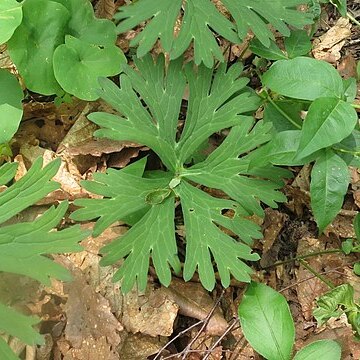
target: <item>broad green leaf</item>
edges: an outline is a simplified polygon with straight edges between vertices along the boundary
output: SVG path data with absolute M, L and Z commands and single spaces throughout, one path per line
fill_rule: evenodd
M 98 82 L 98 78 L 116 75 L 120 72 L 121 64 L 126 62 L 125 57 L 119 48 L 114 45 L 104 46 L 99 46 L 87 43 L 69 35 L 65 37 L 65 44 L 58 46 L 54 53 L 53 61 L 55 78 L 65 91 L 74 95 L 83 100 L 95 100 L 99 97 L 98 93 L 100 86 Z
M 295 355 L 294 360 L 341 360 L 341 349 L 340 345 L 336 342 L 332 340 L 320 340 L 311 343 L 303 348 Z
M 299 147 L 298 158 L 306 157 L 318 150 L 328 147 L 341 141 L 350 135 L 358 121 L 357 113 L 353 107 L 347 102 L 334 98 L 324 98 L 317 98 L 310 106 L 303 124 Z
M 120 7 L 115 19 L 120 22 L 118 26 L 118 32 L 125 32 L 135 27 L 144 21 L 149 20 L 148 24 L 134 39 L 130 45 L 134 46 L 139 45 L 137 51 L 138 58 L 149 52 L 155 43 L 159 39 L 164 50 L 170 53 L 172 59 L 181 56 L 193 41 L 195 63 L 199 65 L 202 61 L 207 67 L 213 67 L 213 57 L 220 61 L 224 61 L 222 53 L 214 37 L 215 33 L 234 43 L 239 41 L 238 33 L 243 39 L 251 29 L 263 45 L 268 46 L 274 37 L 267 24 L 271 24 L 284 35 L 288 36 L 290 32 L 286 24 L 301 28 L 305 25 L 312 23 L 312 15 L 308 13 L 302 13 L 296 10 L 297 5 L 306 4 L 309 0 L 278 0 L 274 1 L 264 0 L 244 0 L 240 2 L 236 0 L 224 0 L 223 3 L 236 22 L 236 27 L 220 12 L 210 0 L 158 0 L 155 5 L 152 0 L 139 0 L 127 6 Z M 184 11 L 183 20 L 178 35 L 174 37 L 174 28 L 181 9 Z
M 265 122 L 271 122 L 274 128 L 278 132 L 289 130 L 297 130 L 301 128 L 303 122 L 300 116 L 300 113 L 303 108 L 303 104 L 298 102 L 288 101 L 273 101 L 266 104 L 263 116 Z
M 38 158 L 34 163 L 26 175 L 6 190 L 0 193 L 0 222 L 1 224 L 29 206 L 35 203 L 51 192 L 59 188 L 59 184 L 58 184 L 49 180 L 57 173 L 60 163 L 60 159 L 55 160 L 43 168 L 42 167 L 42 159 Z M 0 169 L 0 174 L 3 175 L 3 166 Z
M 353 267 L 353 271 L 355 275 L 360 276 L 360 262 L 356 262 Z M 357 317 L 360 319 L 360 316 Z
M 344 95 L 347 102 L 351 103 L 355 100 L 357 93 L 357 83 L 355 78 L 351 78 L 347 79 L 343 79 L 344 91 Z
M 26 316 L 0 303 L 0 331 L 5 331 L 8 335 L 14 336 L 18 338 L 22 341 L 29 345 L 40 344 L 44 343 L 43 337 L 34 330 L 33 326 L 38 323 L 40 319 L 33 317 Z M 3 358 L 7 360 L 7 358 Z
M 114 279 L 122 279 L 122 291 L 127 293 L 137 281 L 139 289 L 145 289 L 150 256 L 162 284 L 168 285 L 170 280 L 170 266 L 178 272 L 179 263 L 174 235 L 174 192 L 183 209 L 194 209 L 201 214 L 202 224 L 193 216 L 184 215 L 187 252 L 185 263 L 184 277 L 188 280 L 197 269 L 203 284 L 209 289 L 214 287 L 214 270 L 207 260 L 213 256 L 224 286 L 229 285 L 230 274 L 243 281 L 249 281 L 249 269 L 241 259 L 253 260 L 257 258 L 249 246 L 254 238 L 260 237 L 259 228 L 246 217 L 255 212 L 262 215 L 261 201 L 273 207 L 286 198 L 277 190 L 283 183 L 282 178 L 289 173 L 268 163 L 248 167 L 259 148 L 271 139 L 270 124 L 256 123 L 250 115 L 261 103 L 255 93 L 246 87 L 247 79 L 241 78 L 242 65 L 236 64 L 227 69 L 223 64 L 215 71 L 202 66 L 196 67 L 190 62 L 182 72 L 182 59 L 171 61 L 165 71 L 164 56 L 159 56 L 156 62 L 148 55 L 135 61 L 136 69 L 125 64 L 120 79 L 120 88 L 110 81 L 102 78 L 100 96 L 120 114 L 96 113 L 90 114 L 89 118 L 101 127 L 94 135 L 122 141 L 127 140 L 143 144 L 151 148 L 160 158 L 167 171 L 144 171 L 145 161 L 139 161 L 119 171 L 109 169 L 106 174 L 96 174 L 93 182 L 85 182 L 84 186 L 88 191 L 100 195 L 102 199 L 79 199 L 74 204 L 83 207 L 71 215 L 73 219 L 82 221 L 98 218 L 93 235 L 98 235 L 114 222 L 121 220 L 133 226 L 124 236 L 104 248 L 105 257 L 102 264 L 112 264 L 123 258 L 124 262 Z M 197 152 L 199 148 L 213 134 L 227 128 L 233 128 L 223 143 L 203 161 L 187 168 L 187 163 Z M 197 189 L 196 183 L 206 185 L 208 180 L 211 188 L 221 188 L 231 200 L 218 199 Z M 186 87 L 188 95 L 186 118 L 180 134 L 178 134 L 179 116 Z M 201 262 L 191 261 L 192 249 L 205 252 L 208 257 Z M 238 243 L 231 237 L 222 233 L 218 226 L 226 228 L 246 244 Z M 197 237 L 202 225 L 206 224 L 205 229 L 207 236 Z M 225 254 L 224 249 L 230 249 L 233 255 Z M 220 187 L 225 179 L 229 179 L 225 187 Z M 221 215 L 227 209 L 230 217 Z M 217 244 L 220 237 L 222 248 Z
M 359 81 L 360 77 L 360 60 L 359 62 L 358 60 L 356 70 L 357 74 L 357 78 Z
M 287 36 L 284 41 L 285 47 L 287 54 L 290 59 L 295 58 L 299 56 L 305 55 L 309 53 L 312 47 L 311 43 L 310 38 L 305 30 L 293 30 L 288 38 Z
M 67 25 L 66 34 L 77 38 L 83 42 L 94 45 L 105 46 L 113 46 L 116 41 L 116 27 L 111 21 L 104 19 L 99 19 L 95 17 L 93 6 L 89 0 L 51 0 L 61 4 L 68 10 L 71 16 Z
M 266 46 L 261 43 L 258 39 L 254 39 L 251 43 L 250 50 L 255 54 L 266 59 L 273 60 L 278 60 L 287 59 L 287 57 L 279 48 L 276 43 L 272 40 L 270 42 L 269 46 Z
M 310 187 L 311 201 L 311 205 L 314 216 L 321 233 L 326 227 L 335 217 L 341 209 L 343 203 L 344 195 L 346 194 L 350 178 L 348 167 L 346 163 L 337 155 L 332 150 L 328 150 L 323 152 L 316 161 L 311 173 L 311 182 Z
M 0 357 L 1 359 L 12 360 L 19 360 L 19 359 L 14 353 L 2 337 L 0 337 Z
M 11 37 L 16 29 L 20 24 L 22 20 L 22 5 L 15 0 L 2 0 L 0 3 L 0 44 L 7 42 Z
M 10 141 L 18 129 L 20 122 L 22 118 L 23 112 L 22 104 L 23 94 L 21 87 L 16 77 L 5 69 L 0 69 L 0 144 L 6 143 Z
M 251 248 L 247 245 L 236 241 L 219 229 L 219 225 L 233 231 L 240 237 L 248 237 L 252 235 L 259 235 L 257 226 L 249 221 L 241 218 L 238 214 L 244 215 L 243 210 L 234 202 L 227 200 L 214 198 L 200 190 L 195 188 L 184 181 L 175 189 L 181 199 L 182 209 L 186 231 L 186 252 L 187 254 L 184 267 L 184 278 L 186 282 L 193 277 L 195 271 L 197 270 L 199 274 L 201 282 L 206 289 L 210 291 L 215 287 L 215 276 L 212 263 L 212 257 L 216 264 L 221 280 L 223 286 L 227 288 L 230 284 L 230 273 L 238 280 L 246 282 L 250 281 L 251 268 L 240 260 L 253 260 L 254 261 L 260 259 L 258 255 L 251 252 Z M 234 211 L 234 215 L 231 219 L 221 214 L 223 209 L 230 209 Z M 250 233 L 247 232 L 249 228 Z
M 292 166 L 303 165 L 310 162 L 314 161 L 316 157 L 320 154 L 317 152 L 309 157 L 304 158 L 300 159 L 300 160 L 296 158 L 300 141 L 301 134 L 301 130 L 287 130 L 279 133 L 274 136 L 272 140 L 267 146 L 268 150 L 266 156 L 268 161 L 276 165 L 285 165 Z
M 242 330 L 246 339 L 257 352 L 269 360 L 285 360 L 290 359 L 295 338 L 295 329 L 289 307 L 285 298 L 280 294 L 271 288 L 261 283 L 252 282 L 248 287 L 239 306 L 238 311 Z
M 8 49 L 11 59 L 15 64 L 24 80 L 27 88 L 32 91 L 47 95 L 50 95 L 62 92 L 61 88 L 55 78 L 53 71 L 53 54 L 58 45 L 64 43 L 66 25 L 70 18 L 70 15 L 67 9 L 59 3 L 47 0 L 28 0 L 23 3 L 23 20 L 8 43 Z
M 299 57 L 289 60 L 282 60 L 275 62 L 263 76 L 262 81 L 264 85 L 268 87 L 273 91 L 285 96 L 298 99 L 308 100 L 312 101 L 320 97 L 331 97 L 342 98 L 344 91 L 342 80 L 336 69 L 326 62 L 306 57 Z

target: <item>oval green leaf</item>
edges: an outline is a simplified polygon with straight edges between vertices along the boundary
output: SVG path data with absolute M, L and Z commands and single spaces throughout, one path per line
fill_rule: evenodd
M 23 97 L 23 93 L 20 85 L 16 77 L 8 71 L 4 69 L 0 69 L 0 144 L 4 144 L 11 140 L 18 128 L 23 114 L 22 101 Z
M 298 159 L 299 158 L 305 157 L 320 149 L 328 147 L 341 141 L 345 138 L 350 135 L 358 120 L 357 114 L 354 108 L 347 102 L 334 98 L 317 98 L 311 105 L 303 124 L 299 147 Z
M 4 43 L 10 39 L 16 29 L 20 24 L 22 20 L 22 5 L 15 0 L 1 0 L 0 5 L 0 44 Z
M 254 39 L 251 43 L 250 50 L 255 54 L 263 58 L 271 60 L 278 60 L 287 59 L 287 57 L 279 48 L 276 43 L 272 40 L 270 41 L 270 45 L 268 46 L 263 45 L 258 39 Z
M 269 360 L 285 360 L 290 359 L 295 336 L 295 332 L 294 325 L 288 304 L 283 296 L 271 288 L 261 283 L 252 282 L 248 287 L 240 304 L 238 310 L 241 326 L 245 337 L 253 348 L 260 354 Z
M 295 58 L 299 56 L 305 55 L 309 53 L 311 49 L 312 45 L 310 39 L 310 38 L 305 30 L 292 30 L 290 36 L 286 38 L 285 38 L 284 42 L 286 51 L 290 59 Z
M 25 82 L 27 88 L 32 91 L 47 95 L 58 94 L 62 91 L 54 76 L 53 69 L 53 54 L 56 47 L 64 42 L 65 30 L 69 17 L 69 13 L 66 8 L 59 3 L 47 0 L 26 0 L 23 5 L 23 20 L 8 43 L 8 50 L 11 58 L 17 67 Z
M 331 65 L 324 61 L 316 60 L 312 58 L 304 57 L 299 57 L 289 60 L 282 60 L 275 62 L 263 76 L 262 80 L 264 85 L 268 87 L 273 91 L 288 97 L 312 101 L 320 97 L 334 97 L 341 98 L 344 92 L 342 80 L 339 74 Z
M 341 349 L 340 345 L 336 342 L 332 340 L 320 340 L 311 343 L 300 350 L 295 356 L 293 360 L 340 360 L 341 358 Z
M 314 216 L 321 233 L 325 228 L 336 216 L 342 207 L 344 195 L 346 194 L 350 178 L 348 167 L 344 160 L 330 149 L 328 149 L 317 159 L 311 173 L 311 182 L 310 187 L 311 201 L 311 205 Z
M 66 36 L 65 43 L 57 48 L 54 53 L 54 71 L 56 79 L 65 91 L 76 96 L 81 99 L 86 100 L 95 100 L 99 98 L 98 91 L 100 88 L 98 81 L 98 77 L 106 77 L 118 74 L 121 70 L 121 64 L 125 63 L 126 59 L 121 50 L 115 46 L 100 46 L 89 44 L 71 36 Z

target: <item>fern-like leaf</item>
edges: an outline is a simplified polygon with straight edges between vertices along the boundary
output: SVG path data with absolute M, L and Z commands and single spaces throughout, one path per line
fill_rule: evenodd
M 275 38 L 268 26 L 270 24 L 285 36 L 289 36 L 290 32 L 286 24 L 299 28 L 312 22 L 312 14 L 298 11 L 297 6 L 307 4 L 310 0 L 223 0 L 223 3 L 235 21 L 236 25 L 231 22 L 219 11 L 211 0 L 159 0 L 155 2 L 151 0 L 139 0 L 127 6 L 120 7 L 115 19 L 120 22 L 118 26 L 118 32 L 124 32 L 130 30 L 148 19 L 148 23 L 130 44 L 137 47 L 137 56 L 141 57 L 151 50 L 155 42 L 159 39 L 164 50 L 170 53 L 172 60 L 181 56 L 193 41 L 194 48 L 194 56 L 196 64 L 204 63 L 208 68 L 213 66 L 213 57 L 223 62 L 223 55 L 213 33 L 220 35 L 234 44 L 245 37 L 250 29 L 265 46 L 270 46 L 270 40 Z M 183 10 L 183 17 L 178 36 L 174 37 L 174 29 L 178 17 Z

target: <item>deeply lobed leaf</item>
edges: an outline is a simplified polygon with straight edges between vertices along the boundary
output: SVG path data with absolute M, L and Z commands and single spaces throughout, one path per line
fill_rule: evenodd
M 285 36 L 289 36 L 290 32 L 286 24 L 299 28 L 312 23 L 312 14 L 298 11 L 297 6 L 308 3 L 308 0 L 222 0 L 223 4 L 235 21 L 236 26 L 219 10 L 211 0 L 159 0 L 155 3 L 150 0 L 139 0 L 127 6 L 120 7 L 115 19 L 120 22 L 118 26 L 118 32 L 125 32 L 148 20 L 148 24 L 144 28 L 134 39 L 130 44 L 134 46 L 138 45 L 137 56 L 142 57 L 151 50 L 155 43 L 159 39 L 164 50 L 170 53 L 171 59 L 175 59 L 182 55 L 192 42 L 194 46 L 194 58 L 196 64 L 204 63 L 208 67 L 213 67 L 213 57 L 223 62 L 223 55 L 213 33 L 217 34 L 233 43 L 239 42 L 239 36 L 242 40 L 251 30 L 264 46 L 270 46 L 270 39 L 274 39 L 273 34 L 269 28 L 268 23 Z M 178 28 L 178 17 L 183 13 L 182 21 L 177 36 L 174 36 L 174 27 Z
M 125 65 L 120 76 L 120 88 L 108 80 L 102 80 L 101 97 L 115 108 L 120 114 L 94 113 L 88 117 L 102 127 L 94 134 L 117 140 L 131 140 L 148 146 L 154 150 L 168 170 L 154 173 L 145 172 L 145 158 L 121 170 L 109 169 L 106 174 L 96 174 L 93 182 L 84 182 L 85 189 L 104 197 L 100 199 L 78 199 L 75 204 L 83 207 L 71 214 L 76 221 L 98 218 L 93 235 L 97 235 L 114 222 L 120 220 L 132 225 L 126 234 L 104 248 L 103 264 L 109 265 L 125 259 L 113 279 L 122 281 L 122 291 L 127 292 L 137 283 L 140 290 L 145 289 L 150 257 L 162 284 L 169 285 L 171 278 L 171 267 L 176 272 L 180 271 L 175 235 L 174 218 L 175 199 L 180 200 L 185 225 L 186 257 L 184 268 L 184 279 L 189 280 L 197 269 L 201 281 L 208 290 L 215 286 L 214 261 L 224 287 L 229 285 L 231 275 L 241 281 L 250 281 L 250 269 L 243 260 L 255 261 L 259 257 L 251 252 L 252 239 L 261 237 L 259 227 L 245 217 L 254 213 L 262 214 L 261 201 L 271 206 L 276 206 L 276 201 L 283 201 L 285 196 L 276 191 L 282 184 L 279 180 L 285 172 L 267 164 L 257 165 L 256 151 L 270 139 L 270 126 L 261 122 L 255 126 L 249 114 L 259 107 L 259 98 L 245 86 L 248 80 L 241 77 L 242 65 L 236 64 L 228 69 L 223 65 L 215 72 L 203 66 L 197 68 L 189 63 L 183 73 L 181 59 L 170 62 L 168 67 L 164 68 L 164 59 L 161 55 L 155 63 L 150 55 L 136 61 L 137 71 Z M 188 161 L 212 134 L 227 128 L 232 128 L 224 142 L 202 162 L 191 166 Z M 187 115 L 182 130 L 178 135 L 178 119 L 186 85 L 188 85 Z M 222 190 L 230 200 L 216 198 L 197 187 L 195 183 Z M 230 233 L 226 234 L 220 228 L 228 229 Z

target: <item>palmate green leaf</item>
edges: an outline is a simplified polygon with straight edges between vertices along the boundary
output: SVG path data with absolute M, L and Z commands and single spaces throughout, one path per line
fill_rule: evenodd
M 223 3 L 235 20 L 236 26 L 225 17 L 215 6 L 211 0 L 160 0 L 155 3 L 150 0 L 139 0 L 127 6 L 120 7 L 115 19 L 120 22 L 118 26 L 118 32 L 125 32 L 135 27 L 144 21 L 149 20 L 148 24 L 134 39 L 130 45 L 138 45 L 137 54 L 139 58 L 149 52 L 159 38 L 164 51 L 170 52 L 171 59 L 175 59 L 183 54 L 193 41 L 194 47 L 194 56 L 196 64 L 204 63 L 207 67 L 213 67 L 213 57 L 220 61 L 224 61 L 221 50 L 214 37 L 213 32 L 218 34 L 230 41 L 236 43 L 247 35 L 250 29 L 265 47 L 270 45 L 270 39 L 275 39 L 268 26 L 268 22 L 283 35 L 289 36 L 290 32 L 286 23 L 300 29 L 305 25 L 312 23 L 312 14 L 297 11 L 296 6 L 308 3 L 308 0 L 241 0 L 224 0 Z M 176 21 L 181 9 L 184 13 L 181 27 L 178 36 L 174 37 L 174 29 Z
M 336 154 L 332 150 L 328 149 L 322 153 L 316 161 L 311 173 L 311 182 L 310 187 L 311 201 L 311 205 L 314 216 L 321 233 L 330 222 L 331 222 L 341 209 L 344 197 L 348 187 L 350 176 L 347 164 Z
M 0 271 L 24 275 L 40 281 L 46 285 L 50 285 L 50 276 L 63 280 L 71 279 L 70 273 L 59 265 L 53 262 L 48 256 L 50 254 L 64 252 L 74 252 L 82 249 L 77 243 L 88 235 L 77 226 L 71 227 L 61 231 L 54 231 L 54 229 L 62 219 L 68 207 L 67 203 L 63 202 L 57 208 L 51 207 L 42 215 L 32 222 L 15 223 L 11 225 L 3 224 L 0 228 Z M 0 194 L 0 224 L 4 222 L 42 198 L 50 192 L 58 188 L 58 184 L 50 180 L 56 173 L 60 165 L 60 159 L 53 162 L 42 168 L 42 159 L 38 158 L 33 164 L 29 171 L 23 177 Z M 27 317 L 0 303 L 0 331 L 16 337 L 27 344 L 31 345 L 43 343 L 43 338 L 31 327 L 39 321 L 33 317 Z M 7 184 L 15 174 L 17 164 L 6 164 L 0 167 L 0 184 Z M 1 358 L 8 359 L 17 359 L 5 342 L 1 338 L 0 349 Z
M 33 326 L 39 322 L 39 319 L 35 317 L 26 316 L 16 311 L 11 308 L 0 303 L 0 332 L 5 332 L 9 335 L 19 338 L 22 341 L 29 345 L 39 344 L 43 344 L 44 340 L 40 334 L 34 330 Z M 1 359 L 8 359 L 6 356 Z M 14 358 L 18 360 L 17 356 Z
M 0 337 L 0 357 L 1 359 L 12 360 L 19 360 L 19 359 L 14 353 L 2 337 Z
M 339 344 L 335 341 L 331 340 L 319 340 L 311 343 L 300 350 L 296 354 L 293 360 L 340 360 L 341 358 L 341 348 Z
M 234 126 L 222 145 L 212 152 L 204 162 L 195 165 L 186 170 L 183 176 L 190 180 L 212 188 L 216 188 L 222 190 L 232 198 L 237 201 L 248 211 L 262 216 L 263 210 L 259 203 L 259 198 L 263 202 L 272 207 L 276 207 L 276 201 L 281 202 L 286 200 L 285 196 L 276 190 L 280 186 L 272 181 L 265 181 L 258 178 L 254 178 L 247 176 L 256 172 L 256 168 L 249 169 L 250 159 L 238 156 L 254 149 L 270 140 L 271 136 L 269 132 L 271 125 L 258 122 L 252 130 L 253 119 L 249 117 L 242 121 L 242 125 Z
M 246 339 L 257 352 L 269 360 L 289 360 L 291 356 L 293 344 L 295 339 L 295 328 L 289 307 L 284 296 L 264 284 L 252 282 L 247 288 L 239 307 L 238 312 L 242 330 Z
M 263 75 L 262 80 L 263 84 L 275 92 L 288 97 L 312 101 L 320 97 L 331 97 L 341 99 L 344 94 L 344 88 L 341 77 L 334 67 L 327 62 L 305 57 L 299 57 L 289 60 L 281 60 L 274 63 L 267 72 Z
M 277 206 L 276 201 L 283 201 L 286 197 L 276 190 L 283 184 L 279 179 L 288 173 L 269 164 L 256 165 L 256 153 L 261 146 L 270 140 L 270 124 L 259 123 L 255 127 L 253 119 L 249 114 L 258 108 L 259 100 L 255 93 L 246 88 L 247 79 L 241 78 L 242 65 L 236 64 L 228 69 L 222 64 L 215 72 L 203 66 L 196 67 L 190 62 L 182 73 L 182 59 L 171 61 L 168 67 L 164 68 L 164 59 L 161 55 L 155 62 L 149 54 L 136 62 L 137 70 L 125 65 L 120 76 L 120 89 L 111 81 L 102 79 L 100 96 L 117 110 L 119 114 L 95 113 L 89 115 L 89 119 L 95 122 L 101 127 L 94 135 L 119 140 L 130 140 L 149 146 L 160 158 L 169 171 L 144 172 L 145 158 L 121 170 L 108 170 L 106 174 L 94 175 L 94 182 L 85 182 L 84 186 L 89 191 L 102 196 L 102 199 L 78 199 L 75 204 L 83 207 L 71 214 L 74 220 L 98 219 L 94 229 L 95 236 L 119 219 L 133 225 L 126 234 L 103 249 L 104 257 L 103 264 L 112 264 L 123 258 L 123 264 L 115 276 L 115 280 L 122 280 L 122 292 L 128 292 L 137 281 L 140 291 L 145 289 L 150 256 L 162 284 L 169 285 L 171 267 L 177 272 L 179 268 L 176 243 L 174 236 L 174 214 L 175 198 L 181 202 L 185 226 L 186 257 L 183 277 L 188 281 L 198 269 L 202 283 L 208 290 L 215 286 L 215 279 L 212 256 L 224 286 L 229 286 L 230 274 L 242 281 L 250 281 L 250 269 L 242 260 L 255 260 L 259 257 L 251 252 L 252 239 L 260 237 L 259 227 L 246 218 L 254 213 L 262 214 L 261 201 L 271 206 Z M 205 160 L 192 166 L 188 162 L 211 135 L 226 128 L 232 128 L 225 141 Z M 177 134 L 179 114 L 184 92 L 188 84 L 187 114 L 181 134 Z M 232 200 L 217 199 L 198 189 L 195 183 L 223 190 Z M 220 227 L 226 228 L 243 242 L 223 233 Z M 252 160 L 255 165 L 250 170 L 249 165 Z
M 251 252 L 251 247 L 234 240 L 219 229 L 219 225 L 231 230 L 239 236 L 248 237 L 261 234 L 252 234 L 254 227 L 251 221 L 245 219 L 239 216 L 237 212 L 239 207 L 237 203 L 232 201 L 214 198 L 202 191 L 195 188 L 186 182 L 182 182 L 176 189 L 176 193 L 180 196 L 186 231 L 187 254 L 191 255 L 186 257 L 184 268 L 184 278 L 186 282 L 193 277 L 195 271 L 198 271 L 201 282 L 206 289 L 210 291 L 214 288 L 215 282 L 215 277 L 212 262 L 212 257 L 214 258 L 221 280 L 223 286 L 227 288 L 230 284 L 230 274 L 240 281 L 249 282 L 252 269 L 239 259 L 255 261 L 259 259 L 258 255 Z M 233 219 L 221 214 L 223 209 L 232 209 L 235 213 Z M 243 214 L 243 209 L 239 209 Z
M 358 117 L 354 108 L 348 103 L 342 100 L 335 98 L 329 98 L 323 97 L 315 100 L 310 106 L 303 124 L 297 157 L 300 158 L 308 156 L 320 149 L 328 147 L 341 141 L 350 135 L 358 121 Z

